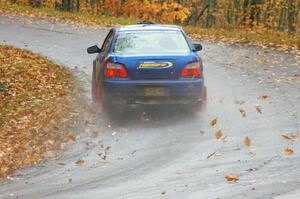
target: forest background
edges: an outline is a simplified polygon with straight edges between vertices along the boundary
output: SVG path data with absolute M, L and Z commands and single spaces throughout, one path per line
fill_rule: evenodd
M 247 41 L 264 40 L 272 44 L 277 44 L 289 46 L 293 46 L 299 49 L 300 47 L 299 37 L 300 33 L 300 0 L 2 0 L 2 1 L 23 6 L 38 8 L 45 8 L 61 12 L 76 13 L 95 17 L 100 16 L 112 17 L 122 19 L 120 24 L 129 23 L 133 21 L 146 20 L 162 23 L 172 23 L 182 25 L 187 29 L 187 32 L 192 33 L 204 32 L 208 30 L 207 35 L 215 35 L 219 38 L 223 36 L 237 38 Z M 244 36 L 237 36 L 240 34 Z

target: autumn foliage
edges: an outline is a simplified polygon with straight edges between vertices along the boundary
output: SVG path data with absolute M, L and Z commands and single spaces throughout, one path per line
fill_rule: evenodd
M 205 0 L 121 0 L 89 0 L 85 1 L 81 0 L 5 0 L 24 5 L 30 5 L 34 7 L 42 7 L 54 8 L 58 10 L 82 12 L 115 17 L 123 17 L 144 20 L 151 20 L 163 23 L 182 23 L 186 25 L 198 26 L 204 28 L 240 29 L 247 29 L 262 32 L 266 30 L 271 30 L 275 32 L 286 32 L 290 34 L 299 34 L 300 21 L 299 20 L 300 14 L 299 10 L 300 6 L 300 1 L 294 0 Z
M 67 110 L 71 108 L 72 100 L 69 95 L 72 89 L 73 78 L 70 72 L 40 56 L 26 51 L 7 46 L 0 45 L 0 161 L 0 177 L 13 172 L 17 169 L 38 162 L 46 151 L 53 149 L 59 149 L 60 144 L 64 137 L 61 127 L 71 124 L 67 121 L 72 117 Z

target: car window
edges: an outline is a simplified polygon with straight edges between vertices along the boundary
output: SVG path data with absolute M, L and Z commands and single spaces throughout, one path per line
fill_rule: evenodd
M 102 50 L 103 52 L 107 52 L 107 51 L 109 47 L 109 45 L 111 41 L 113 33 L 113 29 L 112 31 L 111 29 L 104 41 L 102 46 Z
M 158 54 L 179 53 L 186 53 L 190 52 L 190 48 L 186 40 L 181 31 L 124 31 L 118 33 L 116 41 L 114 47 L 114 52 L 121 54 Z

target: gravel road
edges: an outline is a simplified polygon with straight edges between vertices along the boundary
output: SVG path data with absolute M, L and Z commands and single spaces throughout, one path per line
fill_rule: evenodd
M 208 89 L 208 103 L 206 112 L 194 114 L 176 108 L 172 109 L 139 107 L 129 109 L 116 118 L 111 118 L 99 115 L 95 117 L 90 113 L 84 115 L 85 126 L 71 130 L 80 137 L 74 142 L 65 145 L 63 155 L 52 155 L 45 163 L 21 170 L 8 178 L 0 180 L 0 198 L 24 198 L 32 199 L 39 198 L 144 199 L 167 198 L 173 199 L 228 198 L 281 198 L 300 198 L 300 145 L 299 141 L 300 127 L 300 56 L 268 49 L 235 45 L 226 45 L 203 42 L 204 50 L 200 53 L 204 61 L 206 82 Z M 48 22 L 38 19 L 0 16 L 0 43 L 28 49 L 46 56 L 52 60 L 73 70 L 86 95 L 87 104 L 91 104 L 90 87 L 93 55 L 86 54 L 86 48 L 97 43 L 101 44 L 109 29 L 100 27 L 90 28 Z M 224 177 L 230 174 L 239 175 L 239 182 L 228 182 Z M 288 147 L 294 151 L 294 155 L 286 156 L 283 151 Z M 283 139 L 282 135 L 295 136 L 293 143 Z M 244 140 L 247 135 L 251 140 L 251 147 L 244 146 Z M 214 133 L 218 130 L 222 130 L 222 139 L 217 140 Z M 218 116 L 217 126 L 212 127 L 209 122 Z M 81 166 L 74 164 L 79 159 L 86 161 Z M 261 114 L 256 109 L 256 105 L 261 106 Z M 240 112 L 240 108 L 246 112 L 245 118 Z M 98 132 L 99 136 L 93 136 L 93 132 Z M 260 99 L 265 95 L 268 99 Z

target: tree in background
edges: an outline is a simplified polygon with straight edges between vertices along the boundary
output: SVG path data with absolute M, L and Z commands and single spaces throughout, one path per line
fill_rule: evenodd
M 300 0 L 9 0 L 10 2 L 37 7 L 42 6 L 72 12 L 86 12 L 101 15 L 120 17 L 128 17 L 143 20 L 151 20 L 162 23 L 183 23 L 187 25 L 199 26 L 205 28 L 240 29 L 246 29 L 258 31 L 266 31 L 270 30 L 275 31 L 286 32 L 290 34 L 296 34 L 299 30 L 300 24 L 299 20 Z

